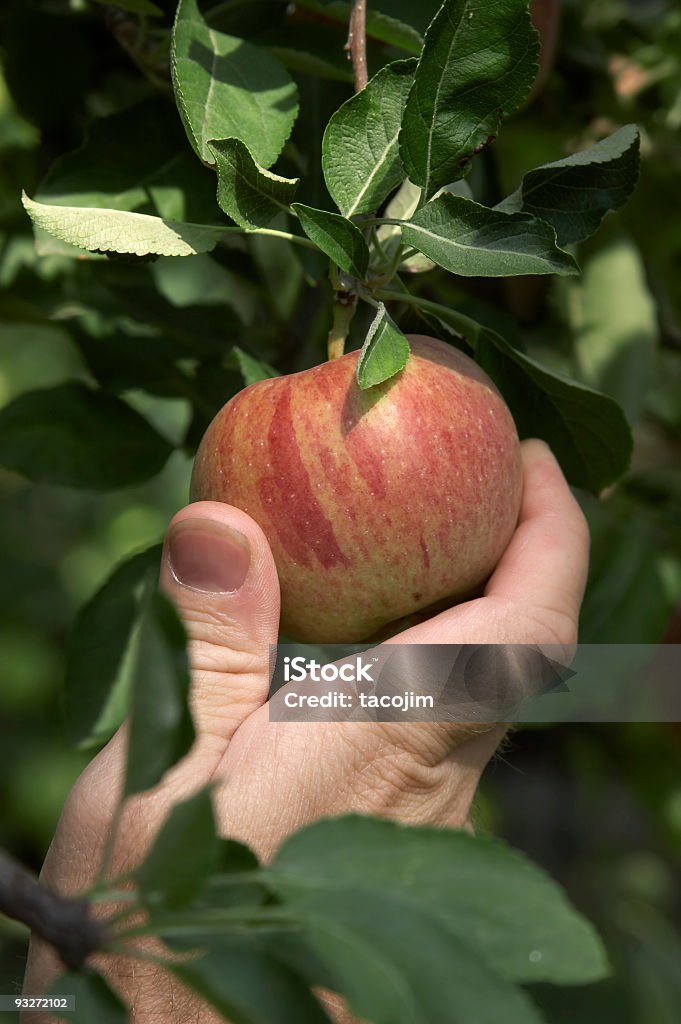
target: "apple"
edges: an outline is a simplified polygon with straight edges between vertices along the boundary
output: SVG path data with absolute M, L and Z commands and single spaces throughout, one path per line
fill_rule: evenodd
M 356 382 L 357 351 L 296 374 L 255 382 L 230 400 L 212 421 L 198 450 L 191 484 L 191 500 L 220 500 L 242 509 L 259 523 L 270 543 L 279 574 L 282 599 L 282 633 L 302 642 L 359 643 L 395 620 L 447 599 L 452 603 L 470 596 L 491 574 L 515 530 L 521 500 L 522 478 L 519 442 L 512 415 L 490 379 L 471 359 L 445 343 L 425 336 L 409 336 L 412 353 L 403 371 L 382 384 L 362 391 Z

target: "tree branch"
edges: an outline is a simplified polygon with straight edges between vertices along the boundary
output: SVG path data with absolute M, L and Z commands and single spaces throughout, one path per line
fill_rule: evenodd
M 53 947 L 66 967 L 70 969 L 79 969 L 90 954 L 103 947 L 107 936 L 105 925 L 91 916 L 90 906 L 85 900 L 63 898 L 42 885 L 27 871 L 6 854 L 0 851 L 0 913 L 26 925 L 37 935 Z
M 328 337 L 327 348 L 328 360 L 339 358 L 344 354 L 346 341 L 352 319 L 356 310 L 358 297 L 355 293 L 336 291 L 332 317 L 332 325 Z
M 366 86 L 368 79 L 366 45 L 366 8 L 367 0 L 355 0 L 350 17 L 348 38 L 345 47 L 351 56 L 355 80 L 355 89 L 358 93 Z

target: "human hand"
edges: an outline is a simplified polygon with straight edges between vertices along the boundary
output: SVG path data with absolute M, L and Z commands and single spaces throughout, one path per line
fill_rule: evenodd
M 472 729 L 462 724 L 347 722 L 311 723 L 270 722 L 268 713 L 269 645 L 277 642 L 280 591 L 273 559 L 263 532 L 245 513 L 225 505 L 205 502 L 188 506 L 175 517 L 168 532 L 160 583 L 181 612 L 189 635 L 192 676 L 191 706 L 197 733 L 195 746 L 154 791 L 129 800 L 119 826 L 110 870 L 118 876 L 141 861 L 172 805 L 213 781 L 216 820 L 221 834 L 242 840 L 267 859 L 286 836 L 310 820 L 351 811 L 386 816 L 408 823 L 456 827 L 467 823 L 477 783 L 501 736 L 501 726 Z M 539 441 L 523 443 L 525 487 L 518 529 L 482 597 L 450 609 L 401 633 L 393 642 L 420 644 L 455 643 L 512 643 L 572 645 L 576 640 L 578 614 L 587 573 L 588 533 L 584 519 L 549 449 Z M 124 727 L 88 766 L 69 795 L 41 879 L 66 896 L 81 892 L 94 881 L 122 786 L 125 761 Z M 156 966 L 103 955 L 98 965 L 133 1009 L 133 1019 L 144 1024 L 193 1021 L 208 1024 L 221 1019 Z M 28 993 L 43 991 L 59 968 L 53 952 L 34 940 L 24 985 Z

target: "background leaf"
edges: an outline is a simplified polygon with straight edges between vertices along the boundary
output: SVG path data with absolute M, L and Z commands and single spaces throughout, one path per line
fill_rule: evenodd
M 525 175 L 519 189 L 496 206 L 497 210 L 508 212 L 527 212 L 553 225 L 560 246 L 581 241 L 595 232 L 608 211 L 619 208 L 628 199 L 636 185 L 639 169 L 639 131 L 636 125 L 626 125 L 602 141 L 561 160 L 536 168 Z
M 445 193 L 424 206 L 402 228 L 403 240 L 449 271 L 464 276 L 501 276 L 556 273 L 565 274 L 577 273 L 578 269 L 573 257 L 556 246 L 554 230 L 544 222 L 522 214 L 502 214 L 460 196 Z
M 207 144 L 215 159 L 218 176 L 218 202 L 222 210 L 238 224 L 246 228 L 266 227 L 283 211 L 288 210 L 297 190 L 298 180 L 279 177 L 257 165 L 245 145 L 237 139 L 227 139 Z
M 423 189 L 429 199 L 439 188 L 464 176 L 467 166 L 475 151 L 497 133 L 502 120 L 519 108 L 529 92 L 537 72 L 538 40 L 530 20 L 526 0 L 491 0 L 482 6 L 474 0 L 446 0 L 427 32 L 413 87 L 407 101 L 400 140 L 402 159 L 409 178 Z
M 398 139 L 405 103 L 412 84 L 416 60 L 395 62 L 382 69 L 369 81 L 366 87 L 343 104 L 330 120 L 324 135 L 322 164 L 328 191 L 345 217 L 374 211 L 405 176 L 399 153 Z
M 211 29 L 202 17 L 195 0 L 179 0 L 172 42 L 172 69 L 176 100 L 191 142 L 200 158 L 209 163 L 214 162 L 208 142 L 232 137 L 242 140 L 260 166 L 267 167 L 274 163 L 289 136 L 298 112 L 297 92 L 295 84 L 281 64 L 267 52 L 246 41 Z
M 424 34 L 430 22 L 440 6 L 440 0 L 424 0 L 417 4 L 410 0 L 374 0 L 367 8 L 367 35 L 372 39 L 384 42 L 418 56 L 422 47 Z M 302 0 L 300 6 L 313 11 L 321 13 L 346 27 L 351 9 L 351 4 L 342 0 Z
M 25 393 L 0 411 L 0 463 L 35 481 L 98 490 L 110 490 L 131 485 L 155 475 L 162 469 L 172 450 L 170 444 L 156 432 L 144 418 L 123 401 L 102 391 L 96 391 L 77 381 Z
M 360 388 L 367 389 L 388 379 L 403 369 L 407 362 L 410 351 L 408 340 L 388 314 L 385 305 L 381 303 L 374 319 L 367 333 L 365 341 L 360 353 L 356 374 Z
M 639 254 L 629 239 L 617 233 L 585 254 L 582 276 L 564 282 L 567 316 L 573 332 L 576 363 L 581 378 L 588 384 L 608 394 L 621 404 L 630 420 L 635 421 L 642 414 L 647 396 L 655 379 L 655 348 L 658 331 L 657 317 Z
M 340 269 L 353 276 L 360 279 L 364 278 L 369 266 L 369 249 L 361 231 L 353 222 L 337 214 L 315 209 L 297 202 L 293 208 L 306 234 Z
M 546 369 L 530 357 L 516 350 L 495 332 L 483 327 L 475 344 L 476 359 L 494 381 L 507 402 L 513 414 L 520 437 L 540 437 L 551 446 L 569 482 L 573 485 L 597 494 L 626 471 L 632 452 L 631 432 L 622 410 L 612 399 L 585 386 Z
M 169 769 L 189 751 L 194 739 L 194 731 L 188 707 L 188 696 L 190 681 L 185 632 L 176 610 L 169 600 L 156 591 L 155 577 L 149 577 L 136 632 L 132 678 L 132 690 L 124 794 L 128 796 L 154 787 Z
M 156 545 L 123 562 L 80 612 L 71 637 L 64 689 L 64 721 L 71 743 L 85 749 L 107 740 L 122 722 L 128 706 L 130 678 L 130 653 L 133 633 L 139 610 L 139 590 L 149 570 L 158 571 L 162 546 Z
M 629 495 L 615 492 L 607 501 L 596 502 L 587 510 L 593 550 L 589 573 L 589 585 L 580 616 L 580 643 L 628 644 L 633 636 L 662 636 L 673 618 L 681 582 L 681 568 L 677 560 L 660 542 L 662 531 L 659 517 L 651 513 L 649 507 Z M 665 499 L 664 488 L 652 489 L 651 498 L 657 509 L 664 509 Z M 681 500 L 677 499 L 674 521 L 680 522 Z

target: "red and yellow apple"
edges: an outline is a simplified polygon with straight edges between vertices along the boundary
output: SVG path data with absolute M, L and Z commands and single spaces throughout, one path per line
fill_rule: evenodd
M 257 520 L 269 541 L 279 573 L 282 598 L 282 630 L 289 638 L 306 642 L 359 643 L 395 620 L 447 599 L 453 603 L 475 592 L 495 568 L 515 529 L 521 500 L 522 478 L 519 442 L 511 414 L 492 382 L 473 361 L 449 345 L 424 336 L 410 336 L 411 355 L 405 368 L 390 380 L 364 391 L 356 382 L 357 351 L 302 372 L 254 383 L 229 401 L 212 421 L 199 447 L 192 480 L 192 500 L 217 500 L 239 507 Z

